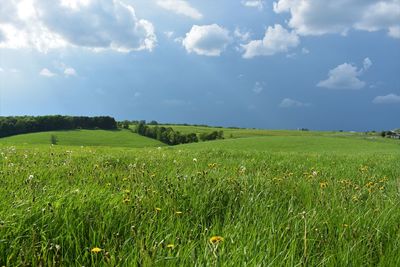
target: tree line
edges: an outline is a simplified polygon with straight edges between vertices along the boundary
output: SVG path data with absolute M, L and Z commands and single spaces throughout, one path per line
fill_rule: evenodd
M 9 136 L 19 134 L 37 132 L 46 131 L 61 130 L 84 129 L 101 129 L 108 130 L 117 129 L 117 123 L 114 118 L 107 116 L 90 117 L 84 116 L 72 116 L 50 115 L 48 116 L 20 116 L 0 117 L 0 137 Z
M 170 127 L 159 126 L 155 124 L 151 124 L 151 126 L 144 121 L 139 121 L 136 126 L 135 132 L 141 135 L 158 140 L 166 144 L 171 145 L 185 144 L 188 143 L 199 142 L 199 140 L 204 141 L 220 139 L 223 139 L 223 131 L 215 131 L 208 133 L 201 133 L 198 138 L 197 133 L 192 133 L 186 134 L 178 132 L 180 131 L 175 131 Z

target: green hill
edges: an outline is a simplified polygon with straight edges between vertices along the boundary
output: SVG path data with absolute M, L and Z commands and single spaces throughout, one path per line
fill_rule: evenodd
M 185 125 L 156 125 L 159 127 L 170 127 L 174 130 L 185 134 L 194 133 L 198 134 L 205 133 L 209 133 L 213 131 L 224 131 L 224 139 L 237 138 L 249 137 L 266 136 L 333 136 L 357 136 L 362 134 L 360 133 L 341 132 L 327 131 L 310 131 L 288 130 L 271 130 L 263 129 L 241 128 L 231 128 L 213 127 Z M 131 129 L 135 129 L 135 125 L 131 125 Z M 155 127 L 154 125 L 150 125 L 148 126 Z
M 52 135 L 56 137 L 58 145 L 85 146 L 99 146 L 122 147 L 133 147 L 137 148 L 142 147 L 148 147 L 163 146 L 164 144 L 156 140 L 141 136 L 128 130 L 117 130 L 113 131 L 99 130 L 73 130 L 69 131 L 55 131 L 34 133 L 17 135 L 0 139 L 0 144 L 13 145 L 19 145 L 24 144 L 28 145 L 51 144 L 51 137 Z
M 269 136 L 253 137 L 234 139 L 228 139 L 206 142 L 196 143 L 177 146 L 180 148 L 193 149 L 207 149 L 240 150 L 252 150 L 274 152 L 322 152 L 326 153 L 333 152 L 354 153 L 371 152 L 394 152 L 400 153 L 400 142 L 394 140 L 390 140 L 377 137 L 376 138 L 366 137 L 363 138 L 354 136 L 322 136 L 318 135 L 310 136 Z

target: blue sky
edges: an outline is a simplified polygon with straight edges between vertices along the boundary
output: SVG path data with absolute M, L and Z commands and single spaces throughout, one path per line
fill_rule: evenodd
M 400 112 L 400 0 L 346 0 L 342 1 L 320 0 L 222 0 L 216 1 L 186 0 L 14 0 L 0 3 L 0 115 L 33 115 L 56 114 L 83 115 L 111 115 L 118 119 L 142 119 L 166 122 L 188 123 L 280 129 L 308 128 L 322 130 L 380 130 L 400 127 L 398 116 Z

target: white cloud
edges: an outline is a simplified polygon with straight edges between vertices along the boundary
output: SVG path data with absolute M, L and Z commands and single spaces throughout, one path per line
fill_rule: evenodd
M 360 80 L 359 77 L 368 69 L 372 66 L 372 62 L 369 58 L 365 58 L 363 63 L 363 67 L 359 70 L 353 65 L 348 63 L 344 63 L 329 71 L 327 79 L 319 82 L 316 86 L 332 89 L 354 89 L 354 90 L 363 88 L 366 84 L 365 82 Z
M 174 36 L 174 32 L 172 31 L 165 31 L 164 33 L 167 38 L 170 39 Z
M 400 39 L 400 26 L 392 26 L 394 27 L 389 27 L 389 34 L 388 32 L 389 36 L 390 36 L 394 38 Z
M 56 74 L 48 69 L 47 68 L 43 68 L 40 72 L 39 74 L 42 76 L 48 77 L 52 77 L 56 76 Z
M 263 10 L 265 3 L 263 0 L 244 0 L 240 3 L 243 3 L 241 4 L 247 7 L 256 8 L 260 10 Z
M 177 14 L 183 15 L 198 20 L 202 18 L 203 16 L 198 10 L 194 8 L 187 2 L 183 0 L 158 0 L 157 3 L 159 6 L 167 10 L 175 12 Z
M 293 108 L 308 107 L 312 104 L 309 103 L 304 103 L 297 100 L 292 99 L 288 98 L 286 98 L 282 100 L 282 102 L 278 105 L 282 108 Z
M 0 67 L 0 72 L 4 72 L 4 69 Z
M 253 92 L 257 94 L 261 93 L 264 90 L 265 84 L 264 82 L 256 82 L 253 88 Z
M 211 56 L 219 56 L 225 49 L 228 44 L 231 40 L 231 38 L 229 35 L 229 31 L 222 27 L 216 24 L 206 25 L 202 26 L 194 25 L 188 33 L 186 33 L 186 37 L 181 41 L 183 45 L 189 54 L 193 52 L 200 55 Z
M 363 30 L 370 31 L 387 30 L 390 36 L 398 38 L 396 34 L 394 34 L 396 27 L 400 27 L 400 0 L 344 0 L 340 1 L 334 0 L 279 0 L 273 4 L 275 13 L 281 13 L 288 12 L 292 15 L 289 21 L 289 26 L 295 29 L 301 35 L 320 35 L 328 33 L 338 33 L 345 34 L 351 29 Z
M 373 64 L 371 60 L 367 57 L 367 58 L 364 59 L 363 64 L 363 71 L 365 71 L 369 69 L 372 65 Z
M 270 56 L 276 54 L 276 53 L 287 52 L 290 48 L 298 46 L 300 42 L 299 38 L 295 32 L 290 32 L 288 31 L 280 25 L 276 23 L 273 27 L 269 26 L 266 31 L 264 38 L 261 40 L 252 40 L 247 44 L 242 46 L 246 52 L 243 55 L 244 58 L 251 58 L 257 56 Z
M 62 48 L 67 46 L 82 47 L 98 50 L 107 49 L 123 52 L 146 50 L 150 51 L 155 47 L 157 40 L 152 23 L 146 20 L 137 18 L 133 7 L 118 0 L 63 0 L 59 1 L 49 0 L 21 0 L 19 1 L 3 1 L 0 8 L 0 31 L 3 37 L 0 41 L 0 48 L 34 48 L 40 51 L 45 52 L 54 48 Z
M 239 40 L 244 42 L 249 40 L 250 36 L 250 32 L 246 32 L 241 30 L 240 28 L 236 27 L 234 33 L 234 37 L 238 38 Z
M 400 104 L 400 96 L 395 94 L 387 94 L 389 95 L 382 96 L 378 96 L 374 98 L 372 102 L 375 104 Z
M 20 73 L 20 70 L 19 70 L 15 68 L 11 68 L 10 70 L 9 68 L 9 72 L 12 73 L 17 74 L 15 73 Z
M 66 77 L 73 76 L 77 76 L 77 73 L 75 69 L 70 67 L 67 67 L 66 69 L 65 67 L 64 74 Z
M 308 49 L 303 47 L 302 50 L 302 54 L 309 54 L 310 52 Z

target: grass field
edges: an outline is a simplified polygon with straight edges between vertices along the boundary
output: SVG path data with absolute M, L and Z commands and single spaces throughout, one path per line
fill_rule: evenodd
M 223 140 L 161 148 L 154 142 L 150 142 L 153 148 L 116 147 L 129 142 L 120 135 L 133 134 L 127 131 L 107 133 L 119 135 L 117 140 L 109 144 L 114 148 L 107 148 L 107 139 L 100 142 L 88 131 L 74 131 L 63 134 L 56 132 L 60 145 L 50 146 L 50 134 L 44 133 L 35 139 L 29 135 L 0 139 L 0 266 L 297 266 L 400 266 L 400 141 L 384 139 L 367 139 L 358 135 L 338 137 L 335 133 L 308 133 L 304 137 L 286 132 L 282 135 Z M 72 140 L 86 140 L 83 148 L 81 141 Z
M 372 139 L 360 138 L 356 136 L 351 136 L 347 137 L 341 136 L 335 136 L 337 137 L 320 135 L 312 136 L 308 135 L 306 136 L 268 136 L 221 140 L 183 145 L 176 147 L 185 147 L 189 149 L 213 149 L 236 150 L 262 151 L 277 152 L 293 152 L 336 153 L 348 153 L 355 154 L 369 152 L 383 152 L 400 154 L 400 141 L 381 138 Z
M 208 133 L 214 131 L 218 131 L 222 130 L 224 133 L 224 138 L 228 139 L 233 138 L 253 137 L 262 136 L 316 136 L 339 135 L 359 135 L 354 133 L 327 132 L 309 131 L 285 130 L 265 130 L 261 129 L 231 128 L 209 127 L 201 126 L 195 126 L 173 125 L 159 125 L 159 127 L 163 126 L 172 128 L 176 131 L 187 134 L 191 133 L 195 133 L 199 134 L 204 133 Z M 136 127 L 132 124 L 131 128 L 133 129 Z
M 0 144 L 21 145 L 34 145 L 51 144 L 51 135 L 56 136 L 58 145 L 75 146 L 98 146 L 121 147 L 129 147 L 133 148 L 138 147 L 146 147 L 163 146 L 164 144 L 156 140 L 141 136 L 128 130 L 104 131 L 106 130 L 72 130 L 70 131 L 58 131 L 23 134 L 0 139 Z

